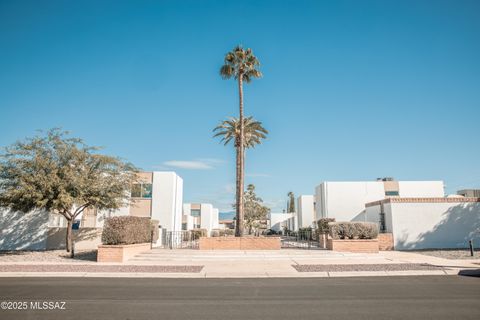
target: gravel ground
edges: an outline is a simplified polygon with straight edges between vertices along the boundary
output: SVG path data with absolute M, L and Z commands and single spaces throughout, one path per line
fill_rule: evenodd
M 164 266 L 146 265 L 142 266 L 128 265 L 85 265 L 71 264 L 69 265 L 0 265 L 0 272 L 88 272 L 92 273 L 105 272 L 112 272 L 121 273 L 125 272 L 132 273 L 198 273 L 202 270 L 203 266 L 187 266 L 183 265 L 171 266 Z
M 97 250 L 80 250 L 75 253 L 75 258 L 73 259 L 70 258 L 68 253 L 64 250 L 49 250 L 47 251 L 0 251 L 0 262 L 52 262 L 75 263 L 81 263 L 87 261 L 96 261 L 97 257 Z
M 442 270 L 442 267 L 439 267 L 427 264 L 402 263 L 400 264 L 344 264 L 322 265 L 291 265 L 299 272 L 343 272 L 366 271 L 398 271 L 421 270 Z
M 459 259 L 480 259 L 480 248 L 477 248 L 474 253 L 474 257 L 471 257 L 469 249 L 459 250 L 456 249 L 450 250 L 445 249 L 441 250 L 428 250 L 410 251 L 408 252 L 413 252 L 425 255 L 454 260 Z

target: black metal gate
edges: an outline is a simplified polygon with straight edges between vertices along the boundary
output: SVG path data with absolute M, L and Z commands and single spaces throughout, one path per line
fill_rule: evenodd
M 162 234 L 162 241 L 160 247 L 167 249 L 198 249 L 198 236 L 191 232 L 187 231 L 163 231 Z
M 315 230 L 301 230 L 297 231 L 290 231 L 284 232 L 281 236 L 281 248 L 305 249 L 321 249 L 320 244 L 319 246 L 319 241 L 316 235 Z

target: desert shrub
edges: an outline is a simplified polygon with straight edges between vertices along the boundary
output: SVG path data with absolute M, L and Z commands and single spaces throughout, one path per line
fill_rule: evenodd
M 330 222 L 329 225 L 329 232 L 330 236 L 334 239 L 376 239 L 378 235 L 378 228 L 375 223 L 363 222 Z
M 192 229 L 194 230 L 190 230 L 191 236 L 192 234 L 192 239 L 195 240 L 199 239 L 201 237 L 206 237 L 207 235 L 207 230 L 205 229 Z
M 157 241 L 159 238 L 159 221 L 157 220 L 150 220 L 151 230 L 152 239 L 150 240 L 153 242 L 157 242 Z
M 220 230 L 216 229 L 215 229 L 211 231 L 210 236 L 213 237 L 220 237 Z
M 231 236 L 235 235 L 235 230 L 231 229 L 223 229 L 219 230 L 219 235 L 222 236 Z
M 331 222 L 329 223 L 328 224 L 328 231 L 332 239 L 344 239 L 346 238 L 345 231 L 345 224 L 349 222 Z
M 364 222 L 354 222 L 353 225 L 356 230 L 357 237 L 360 239 L 376 239 L 378 236 L 378 227 L 376 223 Z
M 102 236 L 102 243 L 106 245 L 133 244 L 151 242 L 152 236 L 152 228 L 150 218 L 145 217 L 125 216 L 119 216 L 117 217 L 112 217 L 105 220 Z
M 331 222 L 335 222 L 335 218 L 322 218 L 317 221 L 317 229 L 319 234 L 326 234 L 329 232 L 329 228 L 328 224 Z

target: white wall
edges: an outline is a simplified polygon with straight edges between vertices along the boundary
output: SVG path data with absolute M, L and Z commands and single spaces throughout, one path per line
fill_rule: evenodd
M 477 239 L 477 244 L 480 237 L 480 203 L 444 203 L 391 203 L 391 213 L 395 248 L 399 250 L 435 248 L 467 248 L 469 239 L 473 238 Z
M 302 195 L 297 198 L 297 206 L 298 224 L 298 228 L 302 228 L 311 227 L 313 223 L 315 217 L 314 206 L 314 200 L 315 200 L 313 195 Z
M 152 219 L 158 220 L 161 226 L 169 231 L 180 231 L 182 223 L 183 186 L 183 181 L 175 172 L 153 172 L 152 195 Z
M 424 203 L 412 202 L 399 203 L 395 202 L 384 204 L 386 231 L 393 233 L 395 250 L 407 250 L 437 248 L 467 248 L 469 239 L 474 238 L 478 244 L 480 240 L 480 202 L 428 202 Z M 379 222 L 380 205 L 365 208 L 366 212 L 367 221 L 374 222 Z
M 445 197 L 444 189 L 444 185 L 443 181 L 399 181 L 399 196 L 402 197 Z
M 334 218 L 339 221 L 364 220 L 364 214 L 365 204 L 369 202 L 380 200 L 385 198 L 385 194 L 383 182 L 372 181 L 370 182 L 325 182 L 316 188 L 316 193 L 315 198 L 317 205 L 317 217 L 327 217 Z
M 288 219 L 292 218 L 294 216 L 290 213 L 269 213 L 270 229 L 277 231 L 281 231 L 283 230 L 282 226 L 287 224 Z
M 219 209 L 215 208 L 213 208 L 212 217 L 212 229 L 219 229 Z
M 201 213 L 200 211 L 201 217 L 201 228 L 206 229 L 208 232 L 209 236 L 212 229 L 213 221 L 213 208 L 212 204 L 202 203 L 201 206 Z
M 7 210 L 0 210 L 0 250 L 45 250 L 47 243 L 49 217 L 49 213 L 45 211 L 39 211 L 35 210 L 27 213 L 19 212 L 15 212 Z

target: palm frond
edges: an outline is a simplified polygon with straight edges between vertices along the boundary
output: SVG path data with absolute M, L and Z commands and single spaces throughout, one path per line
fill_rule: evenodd
M 244 138 L 245 148 L 253 148 L 257 145 L 262 143 L 262 139 L 263 140 L 267 138 L 268 131 L 263 127 L 261 122 L 257 121 L 251 117 L 244 118 Z M 221 137 L 220 142 L 226 145 L 233 141 L 236 147 L 239 140 L 240 134 L 240 121 L 236 118 L 230 118 L 227 120 L 223 120 L 218 126 L 213 129 L 214 134 L 213 136 L 214 138 Z

